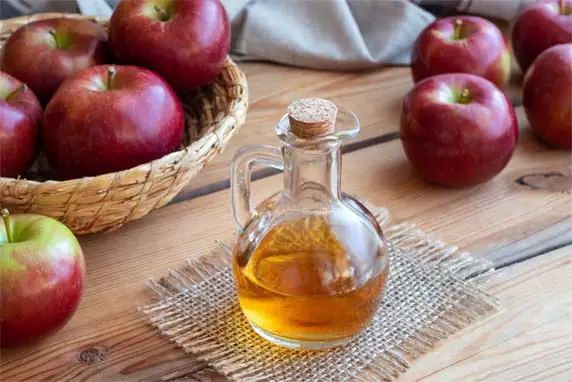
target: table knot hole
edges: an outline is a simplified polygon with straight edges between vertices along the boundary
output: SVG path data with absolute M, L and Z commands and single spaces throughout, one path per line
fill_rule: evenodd
M 526 186 L 533 190 L 543 190 L 553 192 L 570 193 L 572 189 L 572 177 L 559 172 L 548 172 L 544 173 L 536 173 L 526 174 L 516 179 L 515 183 L 522 186 Z
M 101 362 L 105 360 L 105 356 L 106 350 L 101 347 L 95 346 L 82 350 L 79 355 L 79 359 L 80 363 L 88 365 Z

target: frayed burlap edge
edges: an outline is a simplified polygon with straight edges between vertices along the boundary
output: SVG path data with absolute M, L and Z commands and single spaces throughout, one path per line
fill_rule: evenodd
M 457 246 L 446 244 L 437 238 L 424 232 L 414 224 L 407 222 L 391 226 L 388 210 L 365 203 L 379 222 L 391 247 L 400 251 L 402 256 L 410 256 L 423 263 L 437 266 L 463 286 L 463 297 L 451 301 L 449 305 L 430 326 L 417 328 L 406 335 L 396 346 L 386 349 L 383 354 L 370 363 L 356 369 L 356 381 L 367 381 L 392 380 L 407 370 L 413 361 L 432 349 L 448 337 L 498 310 L 499 306 L 497 299 L 480 290 L 479 286 L 483 284 L 494 271 L 493 264 L 484 258 L 473 256 L 466 252 L 460 252 Z M 221 272 L 227 271 L 232 262 L 232 252 L 230 247 L 222 242 L 217 242 L 217 248 L 211 253 L 199 259 L 187 260 L 186 264 L 177 269 L 172 270 L 162 277 L 148 281 L 147 286 L 153 293 L 156 301 L 140 309 L 160 332 L 187 352 L 208 363 L 229 378 L 244 381 L 259 381 L 257 370 L 248 369 L 249 361 L 233 354 L 233 349 L 213 341 L 209 333 L 196 327 L 170 303 L 171 299 L 184 292 L 191 285 L 214 278 Z

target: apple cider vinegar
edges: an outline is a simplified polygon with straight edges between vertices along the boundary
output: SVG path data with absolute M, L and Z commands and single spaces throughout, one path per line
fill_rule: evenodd
M 251 323 L 263 331 L 282 337 L 304 341 L 339 341 L 353 336 L 364 328 L 378 309 L 388 274 L 388 266 L 382 267 L 377 273 L 368 278 L 366 274 L 360 274 L 359 267 L 352 263 L 351 257 L 325 219 L 318 216 L 308 216 L 280 224 L 272 229 L 252 253 L 236 253 L 234 268 L 239 299 L 244 312 Z M 376 235 L 371 231 L 372 236 L 364 238 L 372 242 L 367 248 L 376 247 Z
M 340 190 L 341 150 L 342 139 L 358 135 L 359 124 L 354 114 L 346 110 L 340 109 L 330 101 L 318 99 L 303 99 L 292 103 L 275 129 L 283 144 L 281 148 L 266 146 L 251 146 L 238 150 L 233 161 L 231 184 L 233 213 L 239 232 L 233 255 L 233 271 L 239 302 L 243 312 L 255 332 L 272 343 L 287 347 L 317 350 L 344 345 L 366 328 L 376 314 L 380 305 L 388 276 L 389 258 L 381 228 L 375 218 L 363 204 Z M 284 190 L 267 199 L 255 209 L 250 202 L 250 171 L 256 162 L 284 170 Z

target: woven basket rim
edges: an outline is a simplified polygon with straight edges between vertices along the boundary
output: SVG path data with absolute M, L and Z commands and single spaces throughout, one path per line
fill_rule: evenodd
M 183 160 L 189 153 L 202 146 L 208 141 L 214 139 L 218 141 L 219 139 L 217 132 L 220 126 L 231 120 L 236 120 L 238 105 L 234 105 L 234 108 L 228 110 L 228 114 L 217 123 L 217 128 L 213 129 L 200 137 L 181 149 L 172 152 L 152 161 L 141 164 L 124 170 L 93 176 L 63 180 L 48 179 L 44 181 L 40 181 L 23 178 L 16 178 L 0 177 L 0 182 L 14 182 L 22 184 L 27 184 L 31 186 L 46 185 L 68 185 L 89 180 L 110 178 L 115 177 L 124 173 L 136 171 L 146 171 L 146 167 L 153 166 L 161 167 L 163 163 L 171 163 L 176 160 Z M 47 12 L 26 16 L 22 16 L 0 20 L 0 32 L 4 23 L 21 23 L 54 18 L 70 18 L 92 20 L 101 23 L 109 22 L 109 19 L 96 16 L 73 13 L 67 13 Z M 241 71 L 235 63 L 228 55 L 225 60 L 223 71 L 232 70 Z
M 109 19 L 102 17 L 77 13 L 70 13 L 48 12 L 43 13 L 39 13 L 30 15 L 19 16 L 2 20 L 0 20 L 0 23 L 9 22 L 21 22 L 27 20 L 47 19 L 52 18 L 70 18 L 87 19 L 96 20 L 99 22 L 105 22 L 109 21 Z

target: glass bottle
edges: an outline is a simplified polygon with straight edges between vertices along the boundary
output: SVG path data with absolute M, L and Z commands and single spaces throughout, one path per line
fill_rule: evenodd
M 260 335 L 273 343 L 291 348 L 320 349 L 343 345 L 362 331 L 372 319 L 380 304 L 389 270 L 389 262 L 381 229 L 372 214 L 357 200 L 341 192 L 341 145 L 343 140 L 359 134 L 359 124 L 355 115 L 349 111 L 337 108 L 332 102 L 320 99 L 301 99 L 290 105 L 287 112 L 275 128 L 282 144 L 281 148 L 258 145 L 245 146 L 236 152 L 232 165 L 231 186 L 233 215 L 239 232 L 233 255 L 233 270 L 240 305 L 253 329 Z M 250 175 L 253 165 L 263 165 L 283 170 L 284 189 L 270 197 L 254 208 L 250 199 Z

